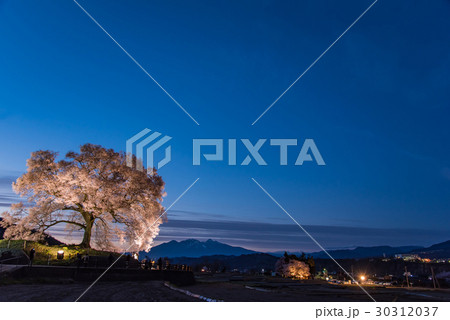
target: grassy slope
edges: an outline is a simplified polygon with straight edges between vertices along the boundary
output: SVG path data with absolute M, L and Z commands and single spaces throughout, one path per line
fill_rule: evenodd
M 34 262 L 36 264 L 47 264 L 48 262 L 53 265 L 68 265 L 76 261 L 78 252 L 83 255 L 86 254 L 98 256 L 109 256 L 110 252 L 91 249 L 85 249 L 75 245 L 65 245 L 49 246 L 38 242 L 21 240 L 0 240 L 0 253 L 8 250 L 8 242 L 10 251 L 23 250 L 27 256 L 32 248 L 36 250 Z M 64 260 L 57 260 L 57 253 L 60 249 L 64 251 Z

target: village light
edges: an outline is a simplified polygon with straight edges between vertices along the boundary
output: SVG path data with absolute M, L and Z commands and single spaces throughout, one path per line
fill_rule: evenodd
M 60 260 L 64 259 L 64 252 L 63 250 L 59 250 L 58 252 L 57 250 L 57 259 Z
M 361 276 L 360 277 L 361 281 L 365 281 L 366 279 L 367 278 L 363 275 Z

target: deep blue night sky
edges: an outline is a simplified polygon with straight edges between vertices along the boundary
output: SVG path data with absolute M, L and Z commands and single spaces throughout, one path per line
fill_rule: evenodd
M 296 250 L 317 251 L 316 246 L 299 231 L 291 230 L 292 221 L 251 181 L 253 176 L 302 224 L 308 226 L 326 248 L 372 245 L 430 244 L 450 239 L 448 217 L 450 210 L 450 18 L 450 1 L 380 1 L 252 127 L 252 123 L 373 1 L 95 1 L 79 0 L 80 4 L 153 76 L 163 85 L 198 122 L 198 126 L 150 79 L 126 55 L 73 1 L 0 1 L 0 85 L 0 203 L 4 208 L 11 200 L 10 181 L 26 169 L 25 162 L 33 150 L 48 149 L 64 153 L 88 142 L 124 151 L 126 140 L 146 127 L 172 137 L 172 161 L 159 171 L 166 182 L 166 207 L 199 176 L 199 182 L 173 207 L 157 241 L 188 238 L 214 239 L 228 243 L 263 250 Z M 269 165 L 228 166 L 225 162 L 203 162 L 201 166 L 192 166 L 192 138 L 250 139 L 254 143 L 260 138 L 314 139 L 326 163 L 324 167 L 311 163 L 293 166 L 301 146 L 289 148 L 288 166 L 278 166 L 279 150 L 266 142 L 260 152 Z M 247 156 L 243 145 L 238 143 L 238 164 Z

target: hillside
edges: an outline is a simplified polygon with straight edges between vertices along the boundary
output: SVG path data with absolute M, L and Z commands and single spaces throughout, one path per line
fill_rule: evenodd
M 440 259 L 446 259 L 450 258 L 450 240 L 441 243 L 435 244 L 429 247 L 425 248 L 419 248 L 411 251 L 411 253 L 413 253 L 417 254 L 421 257 L 423 258 Z
M 246 254 L 238 256 L 233 256 L 217 255 L 194 258 L 180 257 L 172 258 L 170 261 L 175 264 L 185 264 L 193 267 L 194 271 L 199 271 L 204 266 L 208 267 L 211 270 L 220 271 L 224 268 L 229 271 L 235 270 L 236 269 L 240 271 L 261 271 L 262 268 L 266 271 L 274 270 L 275 263 L 279 258 L 269 254 L 263 253 L 254 253 L 252 254 Z

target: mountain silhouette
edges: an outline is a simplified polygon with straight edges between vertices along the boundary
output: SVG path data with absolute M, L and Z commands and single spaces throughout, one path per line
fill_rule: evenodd
M 154 259 L 161 257 L 175 258 L 182 257 L 196 258 L 208 256 L 236 256 L 260 253 L 240 247 L 231 246 L 211 239 L 203 242 L 195 239 L 189 239 L 182 241 L 177 241 L 173 240 L 153 247 L 149 253 L 144 252 L 140 252 L 140 260 L 148 257 Z M 397 247 L 385 246 L 361 247 L 357 247 L 353 249 L 327 250 L 334 259 L 356 259 L 369 258 L 392 257 L 397 254 L 417 254 L 423 258 L 450 258 L 450 240 L 445 242 L 439 243 L 426 248 L 419 246 L 401 246 Z M 317 259 L 329 259 L 329 257 L 325 252 L 321 251 L 320 252 L 306 253 L 307 256 L 312 256 Z M 267 254 L 280 257 L 284 252 L 267 252 Z M 301 255 L 301 252 L 288 252 L 292 254 Z
M 411 251 L 411 253 L 418 254 L 421 258 L 442 259 L 446 259 L 450 258 L 450 240 L 441 243 L 435 244 L 429 247 L 425 248 L 421 248 Z
M 152 248 L 148 253 L 144 252 L 140 252 L 140 259 L 147 257 L 154 259 L 161 257 L 190 257 L 194 258 L 203 256 L 218 255 L 222 255 L 229 256 L 234 255 L 238 256 L 244 254 L 256 253 L 254 251 L 239 247 L 232 246 L 216 241 L 210 239 L 204 242 L 194 239 L 189 239 L 182 241 L 177 241 L 173 240 L 169 242 L 158 245 Z

